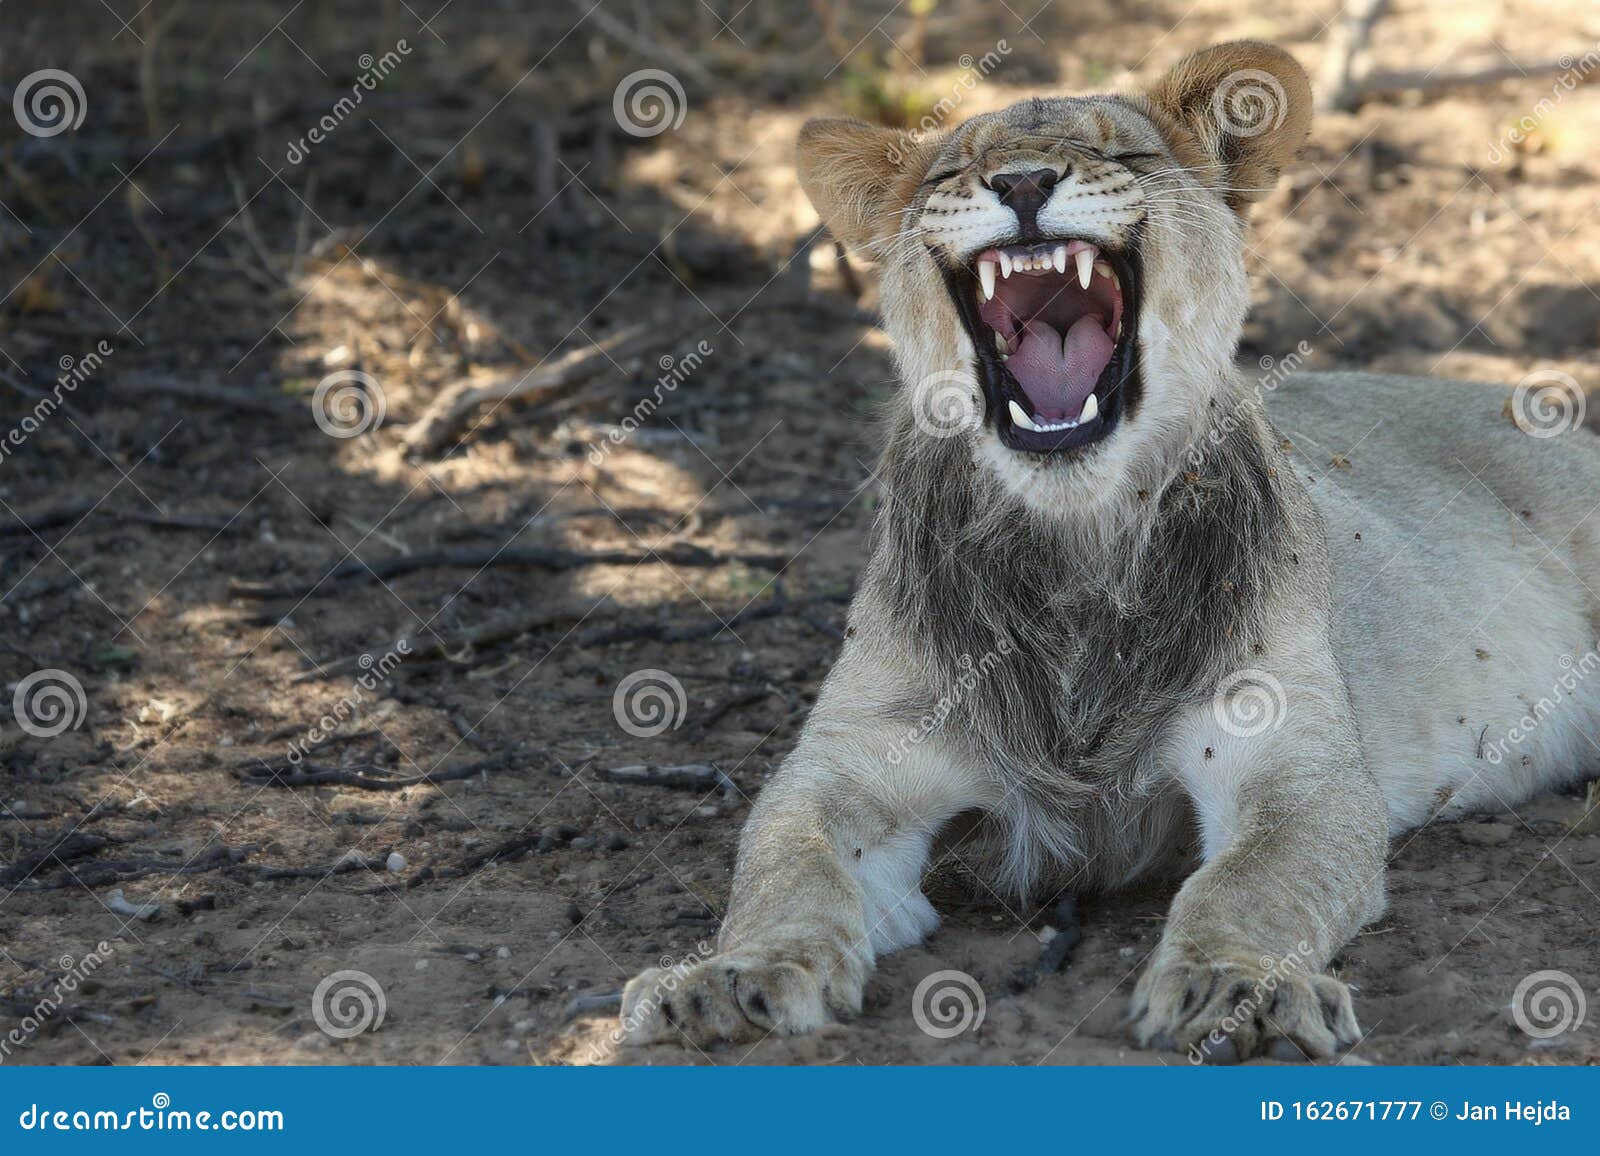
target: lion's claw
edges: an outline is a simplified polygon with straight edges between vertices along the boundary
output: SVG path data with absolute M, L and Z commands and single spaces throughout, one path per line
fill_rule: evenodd
M 816 1030 L 838 1016 L 860 1009 L 861 981 L 848 963 L 825 974 L 782 954 L 740 950 L 691 965 L 649 969 L 629 982 L 623 994 L 622 1019 L 623 1042 L 632 1046 L 679 1039 L 702 1047 L 718 1041 L 741 1042 L 759 1040 L 770 1034 L 795 1035 Z
M 1229 1064 L 1261 1054 L 1278 1059 L 1302 1060 L 1335 1057 L 1361 1038 L 1348 987 L 1330 976 L 1306 974 L 1297 970 L 1264 968 L 1237 962 L 1213 963 L 1180 958 L 1156 961 L 1140 980 L 1134 999 L 1134 1032 L 1143 1046 L 1186 1053 L 1192 1062 Z

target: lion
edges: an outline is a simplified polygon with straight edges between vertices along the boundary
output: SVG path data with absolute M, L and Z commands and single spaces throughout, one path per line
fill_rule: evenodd
M 1303 69 L 1279 48 L 1246 40 L 1186 57 L 1143 95 L 1031 99 L 927 137 L 835 118 L 808 122 L 799 138 L 800 181 L 833 235 L 881 261 L 881 314 L 904 385 L 894 404 L 878 478 L 884 497 L 840 652 L 795 747 L 757 799 L 744 830 L 716 955 L 676 972 L 647 971 L 626 985 L 622 1029 L 626 1042 L 748 1040 L 810 1031 L 856 1013 L 877 957 L 923 941 L 940 921 L 923 890 L 931 855 L 947 853 L 988 887 L 1020 897 L 1113 890 L 1162 875 L 1182 882 L 1132 995 L 1128 1021 L 1137 1043 L 1215 1060 L 1336 1057 L 1362 1039 L 1349 987 L 1327 971 L 1337 950 L 1384 911 L 1388 840 L 1429 821 L 1507 805 L 1600 770 L 1599 596 L 1584 576 L 1600 573 L 1600 447 L 1588 429 L 1530 437 L 1523 389 L 1352 373 L 1286 373 L 1263 386 L 1234 365 L 1248 303 L 1244 223 L 1309 136 L 1312 92 Z

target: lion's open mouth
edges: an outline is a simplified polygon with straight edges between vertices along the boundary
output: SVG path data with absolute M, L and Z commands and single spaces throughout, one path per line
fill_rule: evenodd
M 1046 453 L 1080 448 L 1106 437 L 1126 409 L 1136 388 L 1135 323 L 1137 316 L 1136 273 L 1132 255 L 1105 250 L 1080 238 L 989 248 L 976 255 L 966 268 L 946 273 L 956 304 L 978 351 L 978 373 L 998 436 L 1010 449 Z

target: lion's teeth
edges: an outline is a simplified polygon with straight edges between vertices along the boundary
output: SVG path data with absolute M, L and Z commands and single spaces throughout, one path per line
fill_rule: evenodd
M 977 268 L 982 292 L 983 300 L 988 301 L 994 297 L 995 289 L 995 262 L 987 260 L 979 260 Z
M 1093 273 L 1095 250 L 1091 248 L 1077 250 L 1075 257 L 1078 279 L 1081 288 L 1088 289 Z
M 996 345 L 1000 354 L 1005 355 L 1009 353 L 1009 347 L 1006 339 L 1000 332 L 996 331 L 994 335 Z
M 1064 274 L 1066 267 L 1066 246 L 1059 245 L 1054 248 L 1052 256 L 1052 263 L 1057 274 Z
M 1096 261 L 1093 267 L 1095 272 L 1104 277 L 1108 278 L 1112 276 L 1112 269 L 1108 262 L 1102 261 Z
M 1013 267 L 1011 259 L 1003 249 L 998 253 L 1001 274 L 1002 278 L 1010 278 Z
M 1012 421 L 1015 426 L 1035 432 L 1044 433 L 1062 432 L 1073 429 L 1098 415 L 1098 405 L 1092 394 L 1078 418 L 1054 422 L 1042 421 L 1032 416 L 1015 400 L 1009 401 L 1009 410 Z

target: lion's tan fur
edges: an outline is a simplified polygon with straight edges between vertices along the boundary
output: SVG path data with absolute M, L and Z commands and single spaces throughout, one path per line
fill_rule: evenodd
M 1266 395 L 1234 369 L 1247 302 L 1243 213 L 1270 188 L 1310 131 L 1310 86 L 1293 58 L 1270 46 L 1246 41 L 1191 55 L 1141 96 L 1030 100 L 925 140 L 848 121 L 812 122 L 801 136 L 800 179 L 835 234 L 881 261 L 883 314 L 905 385 L 883 460 L 885 500 L 846 643 L 797 746 L 751 812 L 717 956 L 678 978 L 648 971 L 627 986 L 623 1018 L 631 1041 L 737 1038 L 810 1030 L 856 1010 L 876 956 L 922 940 L 939 922 L 920 885 L 937 837 L 960 815 L 968 838 L 948 853 L 992 887 L 1114 887 L 1161 870 L 1187 874 L 1133 997 L 1137 1039 L 1218 1059 L 1251 1054 L 1329 1055 L 1359 1038 L 1350 992 L 1324 970 L 1340 946 L 1381 910 L 1387 837 L 1432 818 L 1515 801 L 1595 767 L 1600 681 L 1578 682 L 1499 763 L 1486 759 L 1480 736 L 1516 729 L 1526 701 L 1599 646 L 1600 601 L 1584 579 L 1600 571 L 1600 530 L 1587 497 L 1600 491 L 1600 445 L 1586 429 L 1545 441 L 1527 437 L 1503 417 L 1505 389 L 1350 375 L 1294 378 Z M 1141 253 L 1140 402 L 1105 439 L 1059 461 L 1007 449 L 987 423 L 950 439 L 930 439 L 912 418 L 919 382 L 968 379 L 978 405 L 973 348 L 939 273 L 939 262 L 966 262 L 1004 232 L 1010 218 L 981 177 L 1049 164 L 1065 175 L 1038 216 L 1043 229 Z M 1229 121 L 1216 94 L 1243 75 L 1282 101 L 1265 127 L 1244 131 Z M 1280 715 L 1260 731 L 1237 722 L 1263 686 Z M 1330 476 L 1326 448 L 1360 444 L 1360 468 Z M 1537 511 L 1537 535 L 1506 532 L 1516 509 Z M 1273 972 L 1271 1004 L 1237 1008 Z

